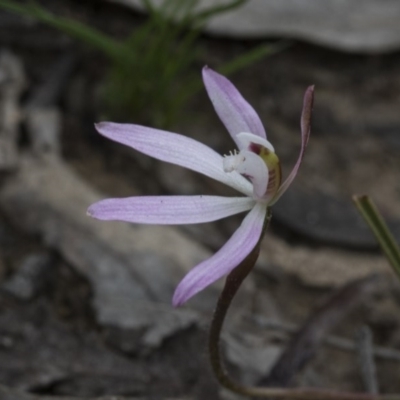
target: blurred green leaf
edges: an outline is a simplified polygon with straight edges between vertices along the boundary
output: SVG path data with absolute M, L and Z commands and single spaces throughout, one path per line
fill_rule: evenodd
M 100 31 L 74 20 L 54 15 L 41 7 L 33 3 L 23 4 L 8 0 L 0 0 L 0 8 L 38 20 L 100 51 L 109 58 L 111 65 L 102 90 L 104 102 L 112 119 L 127 120 L 154 125 L 164 128 L 170 127 L 177 119 L 192 96 L 202 88 L 202 82 L 198 73 L 194 75 L 191 67 L 200 57 L 201 48 L 198 43 L 201 28 L 208 20 L 216 15 L 237 8 L 248 0 L 233 0 L 222 5 L 214 6 L 202 11 L 196 11 L 200 0 L 164 0 L 158 8 L 149 0 L 142 0 L 142 4 L 147 10 L 149 15 L 146 22 L 138 28 L 124 41 L 118 41 Z M 280 42 L 274 45 L 264 44 L 256 47 L 216 69 L 225 74 L 230 74 L 251 64 L 262 58 L 282 50 L 288 46 L 288 42 Z
M 57 29 L 67 34 L 72 37 L 81 41 L 101 51 L 111 58 L 120 59 L 124 51 L 123 46 L 117 41 L 104 34 L 99 31 L 77 21 L 71 19 L 55 16 L 41 7 L 31 2 L 24 5 L 8 0 L 0 0 L 0 7 L 4 9 L 18 14 L 24 16 L 34 18 L 39 21 Z
M 361 196 L 353 196 L 353 200 L 358 210 L 373 232 L 381 248 L 394 270 L 400 278 L 400 249 L 379 211 L 372 200 L 368 196 L 365 195 Z

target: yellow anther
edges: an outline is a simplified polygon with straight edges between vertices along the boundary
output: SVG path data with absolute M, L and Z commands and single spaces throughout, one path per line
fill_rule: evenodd
M 282 178 L 280 161 L 278 157 L 275 153 L 264 147 L 261 147 L 259 155 L 265 163 L 268 169 L 269 173 L 269 180 L 267 190 L 267 194 L 273 197 L 278 190 L 281 184 L 281 178 Z

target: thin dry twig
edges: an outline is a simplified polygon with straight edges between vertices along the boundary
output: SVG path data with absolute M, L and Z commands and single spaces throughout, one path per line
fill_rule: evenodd
M 300 329 L 297 325 L 289 323 L 283 323 L 277 320 L 267 319 L 260 316 L 254 316 L 250 318 L 263 328 L 276 330 L 282 332 L 284 339 L 287 339 L 288 335 L 296 332 Z M 349 339 L 334 335 L 329 335 L 324 338 L 322 343 L 334 348 L 345 351 L 356 352 L 357 350 L 355 343 Z M 392 348 L 381 346 L 374 346 L 372 350 L 375 358 L 383 360 L 400 362 L 400 351 Z
M 368 393 L 373 394 L 379 394 L 375 362 L 373 352 L 373 339 L 371 330 L 367 326 L 363 326 L 357 334 L 355 339 L 356 345 L 358 352 L 358 357 L 361 374 L 365 389 Z
M 353 282 L 345 286 L 339 290 L 321 307 L 307 320 L 303 326 L 292 338 L 289 344 L 271 371 L 269 375 L 260 382 L 261 385 L 270 386 L 286 386 L 297 372 L 313 357 L 325 337 L 354 307 L 358 305 L 363 298 L 375 288 L 376 277 L 375 276 Z

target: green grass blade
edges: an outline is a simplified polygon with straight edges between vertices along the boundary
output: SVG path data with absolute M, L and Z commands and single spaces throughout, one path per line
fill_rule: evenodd
M 263 44 L 252 49 L 244 54 L 239 56 L 233 60 L 215 69 L 219 72 L 225 75 L 229 75 L 244 68 L 265 57 L 270 56 L 284 50 L 290 46 L 292 42 L 287 40 L 283 40 L 275 44 Z M 187 98 L 193 95 L 197 92 L 202 89 L 203 85 L 201 79 L 193 79 L 186 83 L 178 94 L 178 97 L 183 96 L 181 97 Z
M 292 42 L 288 40 L 282 40 L 277 43 L 273 44 L 263 44 L 256 47 L 241 55 L 217 69 L 221 74 L 229 75 L 237 71 L 246 67 L 267 56 L 270 56 L 285 50 L 291 46 Z
M 365 195 L 361 196 L 353 196 L 353 200 L 358 210 L 373 232 L 381 248 L 394 270 L 400 278 L 400 249 L 394 238 L 373 201 L 368 196 Z
M 142 5 L 148 13 L 152 13 L 156 11 L 154 6 L 150 0 L 141 0 L 142 4 Z
M 211 18 L 219 14 L 230 11 L 241 6 L 249 0 L 235 0 L 231 2 L 226 4 L 210 7 L 205 10 L 201 12 L 196 13 L 193 17 L 191 23 L 195 25 L 202 24 L 206 22 Z
M 101 51 L 110 58 L 119 59 L 124 52 L 123 46 L 119 43 L 108 36 L 95 29 L 89 27 L 83 24 L 71 19 L 56 16 L 37 5 L 32 3 L 25 5 L 18 4 L 15 2 L 7 0 L 0 0 L 0 8 L 20 15 L 34 18 L 39 21 L 57 29 Z

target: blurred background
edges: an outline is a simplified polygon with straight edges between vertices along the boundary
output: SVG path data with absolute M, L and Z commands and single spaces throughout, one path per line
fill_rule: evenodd
M 80 399 L 115 395 L 131 399 L 236 399 L 218 386 L 207 363 L 207 328 L 223 281 L 208 289 L 178 310 L 170 306 L 173 289 L 188 270 L 220 248 L 240 223 L 242 215 L 214 223 L 188 226 L 134 226 L 119 222 L 98 222 L 86 217 L 87 206 L 101 198 L 161 194 L 233 194 L 227 187 L 190 171 L 152 159 L 101 137 L 94 129 L 94 122 L 109 121 L 141 124 L 184 134 L 225 154 L 234 149 L 233 142 L 216 115 L 201 82 L 201 69 L 205 64 L 227 76 L 259 114 L 287 175 L 296 161 L 300 146 L 300 117 L 304 90 L 313 83 L 316 87 L 311 137 L 303 164 L 293 186 L 273 209 L 273 219 L 262 245 L 261 257 L 236 298 L 226 325 L 222 347 L 229 371 L 243 383 L 278 386 L 306 386 L 373 393 L 400 392 L 400 285 L 351 201 L 352 194 L 368 194 L 375 200 L 396 238 L 400 241 L 400 2 L 394 0 L 58 0 L 16 1 L 0 0 L 0 400 Z

